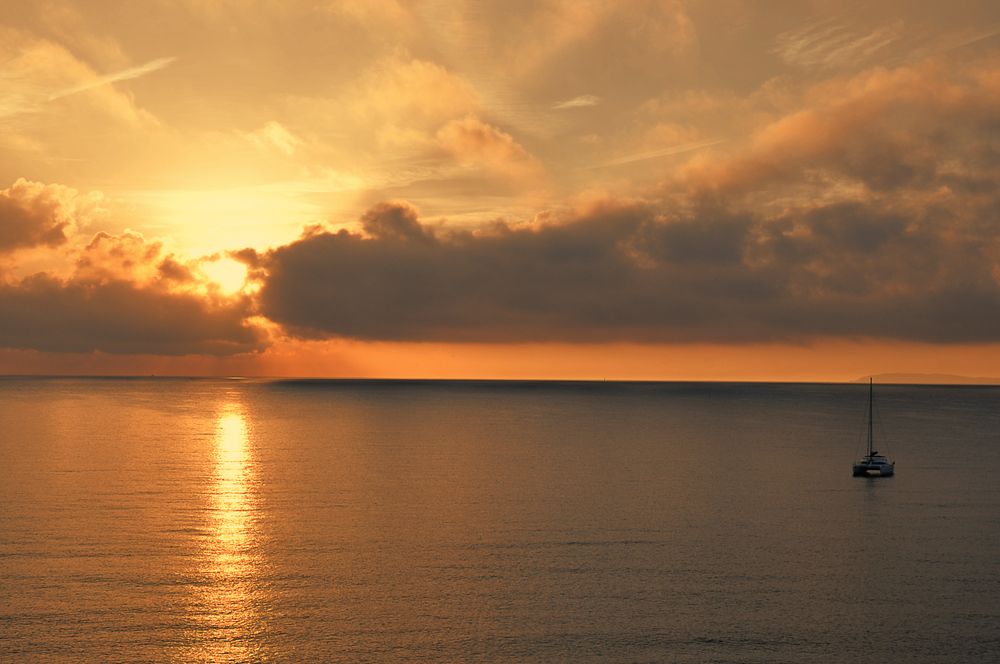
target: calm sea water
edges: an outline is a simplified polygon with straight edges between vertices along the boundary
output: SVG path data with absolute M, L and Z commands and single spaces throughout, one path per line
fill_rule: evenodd
M 1000 660 L 1000 389 L 877 386 L 884 446 L 898 462 L 894 479 L 852 479 L 851 467 L 865 423 L 866 385 L 480 383 L 1 379 L 0 384 L 0 660 L 345 661 L 983 662 Z

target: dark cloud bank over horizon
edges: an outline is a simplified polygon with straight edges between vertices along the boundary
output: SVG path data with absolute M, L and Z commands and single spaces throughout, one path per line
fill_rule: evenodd
M 501 221 L 470 231 L 422 223 L 415 208 L 404 202 L 385 202 L 368 209 L 357 232 L 311 230 L 294 242 L 262 253 L 249 248 L 232 254 L 249 265 L 260 288 L 256 295 L 231 298 L 200 295 L 183 265 L 137 235 L 98 235 L 74 257 L 76 270 L 66 279 L 40 274 L 17 281 L 0 271 L 0 347 L 53 351 L 227 355 L 262 350 L 269 340 L 250 319 L 263 315 L 297 338 L 467 342 L 802 342 L 825 338 L 899 340 L 938 343 L 1000 343 L 1000 67 L 992 61 L 966 70 L 929 65 L 883 69 L 828 82 L 807 91 L 795 109 L 774 116 L 738 147 L 691 157 L 642 201 L 607 198 L 570 212 L 549 212 L 523 224 Z M 88 205 L 69 189 L 20 182 L 0 195 L 0 257 L 30 247 L 63 250 Z
M 15 286 L 0 285 L 0 320 L 17 323 L 0 326 L 0 347 L 74 353 L 101 351 L 114 354 L 184 355 L 189 354 L 227 355 L 263 349 L 263 337 L 244 321 L 250 312 L 247 302 L 241 298 L 220 305 L 193 294 L 172 293 L 122 280 L 103 282 L 76 280 L 63 281 L 40 274 L 24 280 Z
M 665 219 L 647 205 L 605 205 L 564 223 L 519 228 L 501 223 L 479 232 L 436 232 L 420 223 L 414 210 L 405 204 L 382 204 L 365 214 L 364 234 L 315 232 L 253 260 L 266 274 L 257 302 L 261 313 L 301 338 L 343 337 L 372 340 L 480 342 L 568 341 L 717 342 L 799 341 L 819 337 L 863 337 L 948 343 L 1000 341 L 1000 293 L 988 260 L 973 247 L 949 247 L 940 236 L 948 231 L 937 226 L 915 234 L 899 216 L 844 204 L 793 213 L 776 220 L 733 213 L 707 205 L 684 217 Z M 797 236 L 785 233 L 792 226 L 810 230 Z
M 492 342 L 553 341 L 724 342 L 801 341 L 833 337 L 949 343 L 1000 342 L 1000 68 L 992 58 L 965 68 L 931 62 L 835 78 L 806 90 L 796 107 L 773 116 L 735 149 L 698 155 L 669 175 L 645 202 L 614 201 L 522 226 L 503 222 L 473 232 L 437 230 L 421 223 L 415 210 L 405 203 L 382 203 L 364 214 L 361 233 L 315 231 L 290 244 L 253 258 L 265 276 L 258 300 L 259 311 L 299 337 Z
M 265 335 L 246 321 L 252 314 L 252 302 L 246 297 L 227 298 L 180 287 L 194 285 L 195 277 L 189 269 L 164 252 L 160 243 L 147 241 L 140 235 L 129 231 L 117 236 L 98 231 L 85 246 L 68 246 L 76 228 L 87 218 L 93 201 L 66 187 L 29 182 L 22 179 L 0 192 L 0 259 L 26 248 L 44 247 L 54 252 L 72 272 L 62 278 L 42 271 L 18 280 L 9 277 L 0 262 L 0 348 L 36 350 L 46 352 L 177 355 L 193 354 L 228 355 L 259 350 L 265 346 Z

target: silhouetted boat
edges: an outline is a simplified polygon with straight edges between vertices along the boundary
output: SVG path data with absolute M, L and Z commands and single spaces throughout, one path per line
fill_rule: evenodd
M 894 475 L 894 462 L 890 461 L 885 455 L 880 455 L 873 445 L 873 423 L 874 419 L 873 398 L 873 379 L 870 377 L 867 426 L 867 454 L 860 460 L 853 465 L 853 476 L 877 476 L 886 477 Z

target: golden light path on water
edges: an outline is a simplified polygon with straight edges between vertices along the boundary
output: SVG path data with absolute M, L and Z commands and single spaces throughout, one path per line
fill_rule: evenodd
M 228 406 L 218 419 L 216 441 L 216 474 L 214 490 L 215 506 L 217 518 L 216 537 L 220 546 L 219 562 L 222 569 L 235 571 L 239 562 L 239 552 L 247 538 L 248 453 L 247 427 L 241 410 L 234 406 Z
M 256 593 L 258 572 L 254 515 L 256 474 L 246 421 L 241 403 L 231 402 L 223 407 L 216 420 L 214 444 L 214 472 L 211 489 L 211 535 L 206 545 L 203 572 L 205 580 L 202 613 L 206 621 L 206 638 L 198 652 L 199 658 L 209 661 L 254 659 L 260 655 L 257 648 L 260 623 Z

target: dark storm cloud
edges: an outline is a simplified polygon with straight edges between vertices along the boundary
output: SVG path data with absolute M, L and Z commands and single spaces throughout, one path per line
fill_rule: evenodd
M 740 260 L 752 220 L 748 214 L 737 215 L 720 208 L 701 207 L 696 216 L 675 220 L 669 223 L 649 224 L 644 225 L 642 235 L 639 239 L 643 249 L 658 260 L 682 263 L 695 262 L 732 263 Z
M 96 282 L 73 281 L 65 282 L 43 275 L 37 275 L 12 285 L 0 285 L 0 347 L 59 352 L 78 352 L 101 351 L 109 353 L 179 355 L 192 353 L 222 355 L 258 350 L 263 346 L 260 333 L 244 323 L 249 311 L 246 300 L 215 302 L 196 295 L 172 293 L 124 281 Z
M 1000 342 L 1000 79 L 995 58 L 968 64 L 933 61 L 836 77 L 806 89 L 797 102 L 762 122 L 748 140 L 696 156 L 664 183 L 657 199 L 641 204 L 614 203 L 529 226 L 500 223 L 478 232 L 450 232 L 421 224 L 412 206 L 381 203 L 361 218 L 361 233 L 318 231 L 270 252 L 245 256 L 261 283 L 259 311 L 297 336 L 398 340 L 485 341 L 798 341 L 821 337 L 893 339 L 938 342 Z
M 860 205 L 834 204 L 769 217 L 705 208 L 675 218 L 647 206 L 607 206 L 556 224 L 521 228 L 499 223 L 488 232 L 447 234 L 416 226 L 410 207 L 383 205 L 365 215 L 365 228 L 397 227 L 404 218 L 406 232 L 364 236 L 347 232 L 312 234 L 260 258 L 267 275 L 258 298 L 262 313 L 300 337 L 319 338 L 333 336 L 387 340 L 495 341 L 592 341 L 597 340 L 742 342 L 827 336 L 872 337 L 944 342 L 1000 341 L 1000 296 L 990 258 L 978 247 L 952 237 L 958 223 L 930 224 Z
M 799 105 L 761 125 L 746 143 L 727 153 L 697 156 L 664 186 L 662 201 L 640 205 L 611 204 L 552 223 L 519 227 L 502 223 L 480 233 L 451 233 L 422 226 L 410 206 L 382 204 L 362 218 L 363 234 L 317 232 L 255 259 L 263 277 L 259 303 L 263 313 L 298 336 L 412 340 L 509 341 L 561 340 L 720 341 L 800 340 L 818 337 L 870 337 L 942 342 L 1000 341 L 1000 159 L 1000 83 L 992 60 L 965 67 L 948 67 L 933 62 L 834 78 L 805 91 Z

